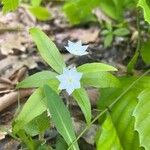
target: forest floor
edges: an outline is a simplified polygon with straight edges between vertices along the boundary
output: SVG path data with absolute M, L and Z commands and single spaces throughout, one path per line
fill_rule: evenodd
M 60 51 L 67 65 L 73 64 L 77 66 L 89 62 L 101 62 L 109 64 L 115 66 L 119 70 L 117 74 L 122 75 L 126 73 L 126 66 L 129 61 L 132 57 L 136 48 L 137 39 L 136 20 L 134 13 L 129 15 L 131 15 L 129 19 L 127 18 L 128 23 L 131 24 L 131 34 L 125 37 L 114 37 L 113 43 L 111 47 L 104 48 L 104 37 L 101 33 L 102 29 L 101 25 L 98 23 L 93 23 L 85 24 L 78 26 L 71 27 L 66 20 L 63 14 L 62 14 L 59 6 L 51 6 L 51 11 L 53 15 L 53 19 L 49 21 L 43 22 L 38 21 L 25 9 L 21 7 L 15 12 L 4 15 L 0 11 L 0 126 L 7 128 L 11 130 L 11 123 L 16 114 L 18 107 L 19 102 L 21 102 L 21 107 L 34 90 L 32 89 L 27 89 L 19 91 L 15 89 L 16 84 L 27 76 L 43 70 L 50 69 L 47 64 L 43 61 L 37 52 L 36 46 L 34 44 L 27 30 L 32 27 L 38 27 L 42 29 L 56 44 Z M 75 57 L 67 52 L 64 47 L 67 43 L 68 39 L 72 41 L 81 40 L 85 44 L 89 44 L 89 49 L 88 47 L 89 54 L 85 56 Z M 6 132 L 0 130 L 0 150 L 15 150 L 19 147 L 19 143 L 8 136 Z M 78 132 L 85 126 L 84 122 L 82 120 L 83 117 L 80 110 L 76 104 L 71 102 L 70 107 L 72 111 L 73 117 L 78 121 L 75 125 Z M 92 138 L 98 125 L 93 125 L 89 132 L 79 141 L 87 144 L 86 150 L 90 150 L 94 149 Z M 94 89 L 87 90 L 91 100 L 93 110 L 96 114 L 96 101 L 99 97 L 99 92 Z M 56 129 L 47 132 L 47 138 L 49 138 L 49 142 L 53 143 L 57 134 Z M 142 59 L 139 59 L 138 63 L 136 67 L 138 74 L 144 66 Z M 19 94 L 19 100 L 17 99 Z M 82 149 L 84 150 L 84 146 Z

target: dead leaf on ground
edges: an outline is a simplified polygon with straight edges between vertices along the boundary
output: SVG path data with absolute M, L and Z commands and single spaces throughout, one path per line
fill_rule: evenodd
M 97 131 L 99 128 L 99 126 L 94 124 L 92 124 L 90 128 L 86 131 L 82 137 L 86 142 L 92 145 L 95 143 L 95 136 L 97 132 Z M 74 124 L 75 129 L 78 136 L 85 128 L 86 126 L 86 123 L 82 121 L 75 121 Z
M 68 31 L 61 33 L 56 34 L 55 39 L 58 43 L 63 43 L 63 41 L 68 39 L 71 40 L 80 40 L 84 43 L 91 43 L 95 42 L 99 40 L 99 32 L 100 32 L 99 28 L 95 27 L 90 27 L 92 28 L 86 29 L 78 28 L 72 29 Z
M 2 76 L 6 78 L 9 78 L 10 76 L 11 75 L 18 70 L 24 66 L 26 66 L 30 69 L 33 69 L 37 67 L 37 63 L 36 63 L 39 58 L 36 56 L 29 57 L 26 55 L 19 58 L 20 57 L 14 56 L 10 56 L 10 55 L 5 58 L 1 60 L 0 61 L 0 76 Z
M 93 11 L 93 13 L 97 18 L 100 22 L 101 21 L 112 22 L 112 20 L 99 8 L 95 8 Z

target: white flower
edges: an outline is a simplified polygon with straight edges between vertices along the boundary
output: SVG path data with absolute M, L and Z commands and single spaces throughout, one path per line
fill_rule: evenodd
M 72 54 L 80 56 L 88 54 L 88 52 L 86 52 L 86 51 L 88 47 L 88 45 L 82 46 L 82 45 L 81 41 L 78 41 L 74 43 L 75 42 L 68 41 L 68 46 L 65 46 L 65 47 L 67 50 L 68 51 Z
M 82 73 L 77 72 L 76 68 L 75 67 L 71 69 L 65 68 L 63 70 L 63 74 L 56 76 L 57 78 L 60 82 L 59 89 L 66 89 L 66 91 L 67 91 L 69 95 L 76 89 L 80 88 L 81 87 L 80 80 L 82 76 Z

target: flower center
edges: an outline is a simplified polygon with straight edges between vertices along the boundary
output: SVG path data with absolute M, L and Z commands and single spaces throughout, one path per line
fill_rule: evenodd
M 72 78 L 68 78 L 68 82 L 71 83 L 73 82 L 73 79 Z

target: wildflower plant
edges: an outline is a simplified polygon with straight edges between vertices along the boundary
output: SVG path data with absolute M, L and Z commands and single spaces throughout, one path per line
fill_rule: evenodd
M 27 78 L 18 84 L 17 87 L 18 89 L 23 88 L 36 88 L 35 92 L 32 94 L 17 117 L 14 121 L 13 126 L 13 134 L 19 136 L 29 149 L 33 149 L 38 146 L 31 137 L 42 133 L 48 128 L 51 120 L 55 125 L 57 129 L 60 134 L 64 139 L 68 145 L 71 145 L 76 138 L 70 114 L 68 110 L 59 96 L 61 90 L 65 89 L 68 94 L 74 98 L 78 104 L 84 114 L 87 125 L 90 124 L 92 116 L 91 113 L 91 106 L 90 101 L 88 95 L 86 91 L 86 87 L 92 86 L 97 88 L 118 87 L 120 83 L 116 77 L 112 75 L 109 71 L 117 71 L 117 69 L 109 65 L 101 63 L 90 63 L 84 64 L 80 66 L 71 68 L 67 67 L 59 51 L 55 45 L 40 29 L 36 28 L 32 28 L 30 31 L 32 37 L 35 42 L 40 53 L 42 57 L 50 66 L 54 71 L 43 71 L 35 74 Z M 75 43 L 69 41 L 67 49 L 70 53 L 81 56 L 87 54 L 86 50 L 88 46 L 82 46 L 81 40 Z M 75 150 L 79 149 L 77 142 L 72 145 L 71 149 Z M 50 113 L 49 117 L 47 114 L 47 109 Z M 45 141 L 41 141 L 44 146 Z M 44 119 L 46 121 L 40 121 Z M 38 120 L 38 124 L 36 123 Z

